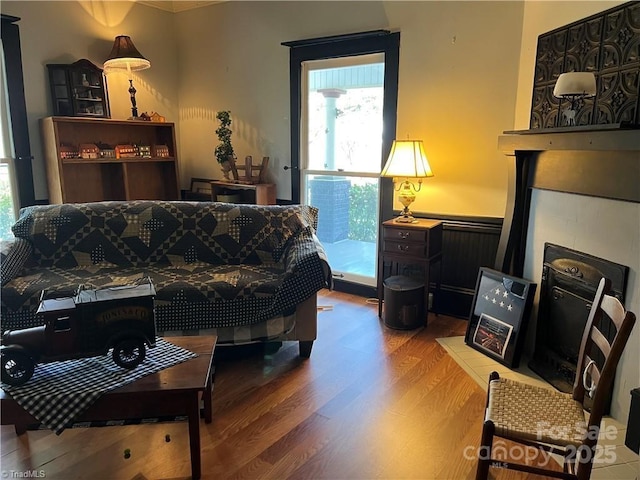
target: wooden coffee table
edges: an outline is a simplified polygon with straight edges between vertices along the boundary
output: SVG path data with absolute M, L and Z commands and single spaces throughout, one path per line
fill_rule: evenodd
M 200 440 L 199 422 L 200 416 L 200 395 L 202 391 L 204 406 L 204 418 L 206 423 L 211 423 L 212 419 L 213 357 L 217 336 L 189 336 L 185 337 L 164 337 L 170 343 L 198 354 L 198 357 L 191 359 L 142 378 L 104 394 L 74 421 L 82 422 L 118 420 L 178 415 L 188 415 L 188 422 L 191 462 L 193 479 L 199 479 L 201 475 Z M 15 425 L 16 434 L 20 435 L 26 431 L 29 424 L 40 423 L 0 388 L 0 407 L 2 414 L 0 421 L 1 425 Z

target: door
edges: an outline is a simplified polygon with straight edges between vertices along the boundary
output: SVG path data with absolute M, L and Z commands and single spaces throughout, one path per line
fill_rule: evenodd
M 302 69 L 303 98 L 302 103 L 301 154 L 301 202 L 319 208 L 318 237 L 325 248 L 334 275 L 343 280 L 370 286 L 376 285 L 376 273 L 379 217 L 378 213 L 383 121 L 384 89 L 384 53 L 303 62 Z
M 395 138 L 400 32 L 374 31 L 282 43 L 290 48 L 291 120 L 291 187 L 293 203 L 306 203 L 319 208 L 318 235 L 327 252 L 334 277 L 334 289 L 364 295 L 375 295 L 379 241 L 380 220 L 391 217 L 393 184 L 387 179 L 380 179 L 379 174 Z

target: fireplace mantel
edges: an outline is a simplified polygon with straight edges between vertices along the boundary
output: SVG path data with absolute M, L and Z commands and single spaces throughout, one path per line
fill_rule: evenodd
M 504 220 L 495 265 L 495 269 L 517 276 L 522 276 L 526 245 L 527 229 L 531 198 L 531 189 L 534 188 L 640 203 L 640 129 L 578 128 L 554 129 L 553 133 L 547 129 L 506 132 L 498 138 L 498 147 L 508 158 L 508 194 Z
M 498 139 L 499 149 L 509 156 L 518 151 L 539 151 L 562 150 L 593 151 L 640 151 L 640 129 L 626 129 L 622 128 L 614 129 L 603 126 L 602 130 L 592 127 L 585 128 L 577 127 L 567 128 L 506 131 Z

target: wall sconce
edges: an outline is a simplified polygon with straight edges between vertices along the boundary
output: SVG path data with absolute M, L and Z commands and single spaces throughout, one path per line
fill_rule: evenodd
M 135 97 L 136 91 L 133 85 L 131 72 L 147 69 L 151 66 L 150 62 L 137 50 L 129 36 L 120 35 L 116 37 L 111 52 L 103 65 L 105 73 L 116 71 L 127 72 L 129 79 L 130 86 L 128 90 L 132 105 L 132 119 L 138 118 L 138 111 Z
M 590 72 L 567 72 L 560 75 L 557 80 L 554 88 L 553 95 L 557 98 L 569 99 L 570 103 L 570 107 L 562 111 L 562 115 L 569 126 L 575 126 L 575 116 L 577 111 L 578 103 L 581 99 L 592 97 L 596 95 L 596 84 L 595 75 Z
M 417 223 L 408 206 L 415 201 L 416 196 L 414 192 L 420 191 L 422 183 L 422 178 L 430 177 L 434 176 L 429 164 L 424 149 L 422 140 L 394 140 L 389 157 L 381 173 L 381 177 L 387 177 L 406 178 L 395 190 L 399 192 L 398 200 L 405 206 L 400 216 L 395 219 L 396 222 L 403 223 Z M 417 188 L 416 184 L 408 179 L 417 179 Z

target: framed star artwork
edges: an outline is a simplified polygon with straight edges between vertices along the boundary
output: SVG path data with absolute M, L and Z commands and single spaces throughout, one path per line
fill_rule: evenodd
M 465 337 L 465 343 L 509 367 L 518 368 L 537 284 L 524 279 L 510 276 L 498 271 L 483 267 L 479 269 L 474 298 Z

